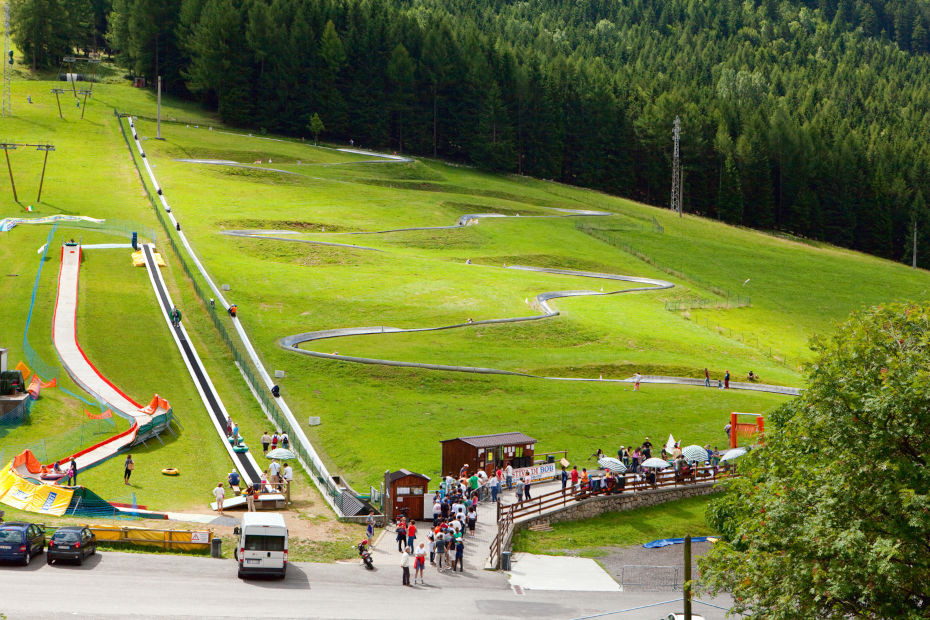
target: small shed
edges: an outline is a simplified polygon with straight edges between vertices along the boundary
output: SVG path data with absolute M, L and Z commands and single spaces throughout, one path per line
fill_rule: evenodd
M 442 461 L 441 470 L 443 476 L 449 475 L 457 477 L 463 465 L 468 464 L 470 473 L 481 469 L 490 474 L 497 467 L 503 468 L 510 463 L 515 469 L 533 465 L 535 439 L 520 432 L 509 432 L 496 434 L 473 436 L 442 440 Z
M 387 496 L 384 502 L 384 512 L 387 522 L 392 521 L 396 515 L 400 515 L 406 512 L 407 519 L 424 520 L 424 499 L 428 491 L 429 477 L 422 474 L 412 472 L 404 468 L 393 472 L 385 471 L 384 486 Z

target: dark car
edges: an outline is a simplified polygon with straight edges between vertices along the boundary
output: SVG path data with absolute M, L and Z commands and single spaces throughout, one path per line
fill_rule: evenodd
M 40 554 L 44 551 L 45 543 L 45 531 L 44 526 L 23 522 L 8 522 L 0 524 L 0 560 L 16 560 L 28 565 L 34 555 Z
M 49 540 L 47 554 L 47 563 L 51 564 L 58 559 L 74 560 L 82 565 L 85 557 L 92 555 L 96 552 L 96 536 L 89 528 L 77 526 L 59 527 Z

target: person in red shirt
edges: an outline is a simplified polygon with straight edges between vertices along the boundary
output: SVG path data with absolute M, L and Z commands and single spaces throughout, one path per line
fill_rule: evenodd
M 413 520 L 411 519 L 408 526 L 407 531 L 407 539 L 408 545 L 411 549 L 415 549 L 414 542 L 415 542 L 417 529 Z
M 575 467 L 574 465 L 570 474 L 572 486 L 574 488 L 578 487 L 579 475 L 576 465 Z

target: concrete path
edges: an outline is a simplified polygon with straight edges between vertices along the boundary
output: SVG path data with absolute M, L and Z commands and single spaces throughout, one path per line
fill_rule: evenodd
M 512 558 L 512 569 L 510 573 L 510 584 L 532 590 L 576 591 L 591 592 L 621 592 L 621 586 L 593 559 L 580 557 L 540 555 L 525 553 L 515 553 Z
M 235 561 L 180 556 L 100 552 L 80 566 L 60 563 L 49 567 L 41 555 L 27 567 L 0 565 L 0 581 L 3 585 L 2 612 L 14 619 L 73 619 L 161 618 L 202 620 L 208 618 L 250 618 L 431 619 L 439 617 L 490 619 L 505 618 L 551 619 L 586 618 L 609 613 L 611 619 L 659 619 L 683 608 L 673 592 L 599 592 L 584 596 L 574 592 L 519 589 L 511 587 L 503 575 L 491 573 L 473 579 L 467 571 L 440 584 L 427 573 L 426 586 L 402 587 L 399 564 L 383 565 L 370 572 L 354 563 L 320 564 L 298 562 L 289 564 L 286 579 L 237 580 Z M 726 611 L 697 604 L 695 610 L 710 620 L 724 620 Z M 727 597 L 708 601 L 725 608 L 730 606 Z

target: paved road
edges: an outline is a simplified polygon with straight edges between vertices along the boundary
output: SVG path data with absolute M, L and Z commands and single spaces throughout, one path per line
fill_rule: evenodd
M 237 580 L 234 560 L 105 552 L 91 558 L 82 566 L 47 566 L 42 555 L 28 567 L 0 566 L 0 611 L 11 620 L 57 618 L 345 618 L 436 618 L 441 609 L 452 610 L 452 617 L 493 618 L 577 618 L 676 599 L 679 593 L 567 593 L 556 591 L 527 591 L 520 595 L 510 587 L 505 574 L 471 571 L 446 577 L 444 584 L 435 584 L 427 572 L 427 585 L 410 588 L 400 587 L 400 569 L 394 562 L 370 572 L 356 564 L 291 564 L 286 580 Z M 663 618 L 673 611 L 681 611 L 680 602 L 606 616 L 610 618 Z M 724 618 L 724 611 L 699 605 L 707 618 Z

